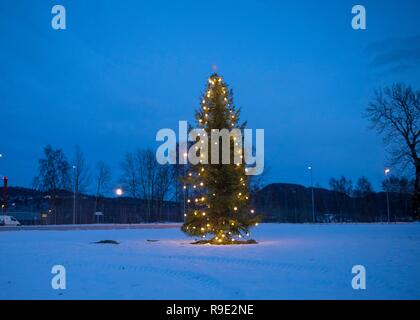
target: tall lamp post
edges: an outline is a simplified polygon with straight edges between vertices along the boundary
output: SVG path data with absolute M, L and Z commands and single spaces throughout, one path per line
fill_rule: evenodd
M 186 218 L 186 201 L 187 191 L 187 187 L 184 183 L 183 188 L 183 220 L 185 224 Z M 188 153 L 184 153 L 183 156 L 184 156 L 183 173 L 183 177 L 185 180 L 186 172 L 186 165 L 188 158 Z
M 76 224 L 76 195 L 77 189 L 76 191 L 77 185 L 77 181 L 78 177 L 77 166 L 73 165 L 74 175 L 74 182 L 73 205 L 73 216 L 72 223 L 75 224 Z
M 7 207 L 7 196 L 8 180 L 7 176 L 2 176 L 3 184 L 3 194 L 1 207 L 2 211 L 3 214 L 6 215 Z M 4 158 L 3 157 L 3 154 L 0 153 L 0 159 Z
M 308 170 L 310 171 L 311 187 L 311 191 L 312 205 L 312 211 L 313 221 L 315 224 L 315 213 L 314 200 L 314 196 L 313 179 L 313 170 L 312 166 L 308 166 Z
M 389 197 L 389 188 L 387 188 L 386 192 L 387 208 L 387 219 L 388 225 L 390 222 L 390 214 Z M 391 171 L 390 168 L 385 168 L 384 171 L 384 173 L 387 180 L 388 175 L 390 172 Z

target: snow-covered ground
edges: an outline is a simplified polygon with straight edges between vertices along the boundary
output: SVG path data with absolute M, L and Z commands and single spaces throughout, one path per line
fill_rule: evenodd
M 420 224 L 377 225 L 372 224 L 346 225 L 312 225 L 264 224 L 256 228 L 253 235 L 260 243 L 256 245 L 240 246 L 195 246 L 177 229 L 90 230 L 64 231 L 10 231 L 0 232 L 0 299 L 119 299 L 123 298 L 140 299 L 340 299 L 420 299 Z M 66 269 L 67 290 L 53 290 L 51 286 L 51 268 L 55 265 L 63 265 Z M 353 265 L 364 265 L 367 272 L 366 290 L 354 290 L 351 285 L 352 275 L 351 270 Z M 92 243 L 104 239 L 118 240 L 118 245 Z M 155 243 L 147 240 L 160 240 Z

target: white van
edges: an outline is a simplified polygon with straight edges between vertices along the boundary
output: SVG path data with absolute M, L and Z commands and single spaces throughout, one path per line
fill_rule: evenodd
M 18 220 L 11 216 L 4 215 L 0 215 L 0 226 L 19 226 L 21 225 L 19 221 Z

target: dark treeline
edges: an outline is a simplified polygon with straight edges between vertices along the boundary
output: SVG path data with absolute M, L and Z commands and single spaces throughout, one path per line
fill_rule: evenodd
M 345 178 L 330 180 L 330 187 L 337 190 L 330 190 L 318 187 L 314 188 L 315 211 L 316 221 L 321 223 L 338 222 L 386 222 L 388 217 L 387 198 L 388 193 L 390 216 L 390 221 L 410 221 L 411 199 L 411 184 L 407 179 L 394 177 L 384 180 L 381 192 L 374 192 L 369 186 L 368 179 L 361 177 L 353 189 L 351 182 Z M 102 196 L 98 202 L 96 195 L 80 194 L 77 203 L 77 223 L 86 224 L 99 222 L 104 223 L 179 222 L 183 221 L 184 203 L 182 197 L 176 201 L 167 200 L 156 202 L 128 196 L 122 197 L 108 197 Z M 256 210 L 262 214 L 264 222 L 278 222 L 301 223 L 313 221 L 312 212 L 311 188 L 295 184 L 277 183 L 270 184 L 259 190 L 254 191 L 253 200 Z M 50 223 L 65 224 L 72 223 L 74 198 L 73 192 L 62 190 L 56 193 L 55 207 L 56 217 L 52 211 L 51 193 L 32 189 L 11 187 L 9 191 L 9 213 L 14 215 L 25 224 L 46 224 Z M 93 214 L 97 209 L 104 215 L 97 217 Z
M 366 194 L 359 194 L 357 191 L 350 194 L 315 187 L 314 191 L 315 217 L 317 222 L 327 223 L 330 222 L 384 222 L 388 221 L 387 192 L 370 192 Z M 301 185 L 277 183 L 279 184 L 271 184 L 260 190 L 255 198 L 255 204 L 258 211 L 263 212 L 265 221 L 270 222 L 287 222 L 296 223 L 313 222 L 311 194 L 311 188 L 307 188 Z M 403 190 L 398 190 L 393 188 L 388 194 L 390 215 L 390 221 L 410 221 L 412 218 L 410 213 L 411 207 L 411 195 Z

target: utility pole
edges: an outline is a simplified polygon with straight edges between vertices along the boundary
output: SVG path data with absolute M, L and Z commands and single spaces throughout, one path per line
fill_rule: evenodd
M 76 195 L 77 191 L 78 177 L 78 170 L 77 166 L 73 166 L 74 172 L 74 182 L 73 205 L 73 216 L 72 223 L 75 224 L 76 224 Z
M 187 186 L 185 183 L 185 181 L 183 181 L 183 218 L 184 224 L 186 220 L 186 204 L 187 190 Z M 185 180 L 186 176 L 186 167 L 188 158 L 188 154 L 186 153 L 184 153 L 184 162 L 182 166 L 183 168 L 183 177 Z
M 390 221 L 390 214 L 389 197 L 389 188 L 387 188 L 386 192 L 387 208 L 387 222 L 389 225 Z M 391 168 L 385 168 L 384 172 L 385 174 L 386 180 L 387 178 L 387 177 L 391 170 L 389 169 Z
M 8 178 L 5 176 L 4 175 L 3 181 L 4 183 L 3 194 L 2 211 L 4 215 L 6 215 L 7 209 L 7 194 L 8 182 Z
M 313 170 L 312 166 L 309 166 L 308 169 L 310 172 L 311 186 L 311 190 L 312 206 L 312 211 L 313 223 L 315 223 L 315 213 L 314 200 L 314 196 L 313 179 Z

